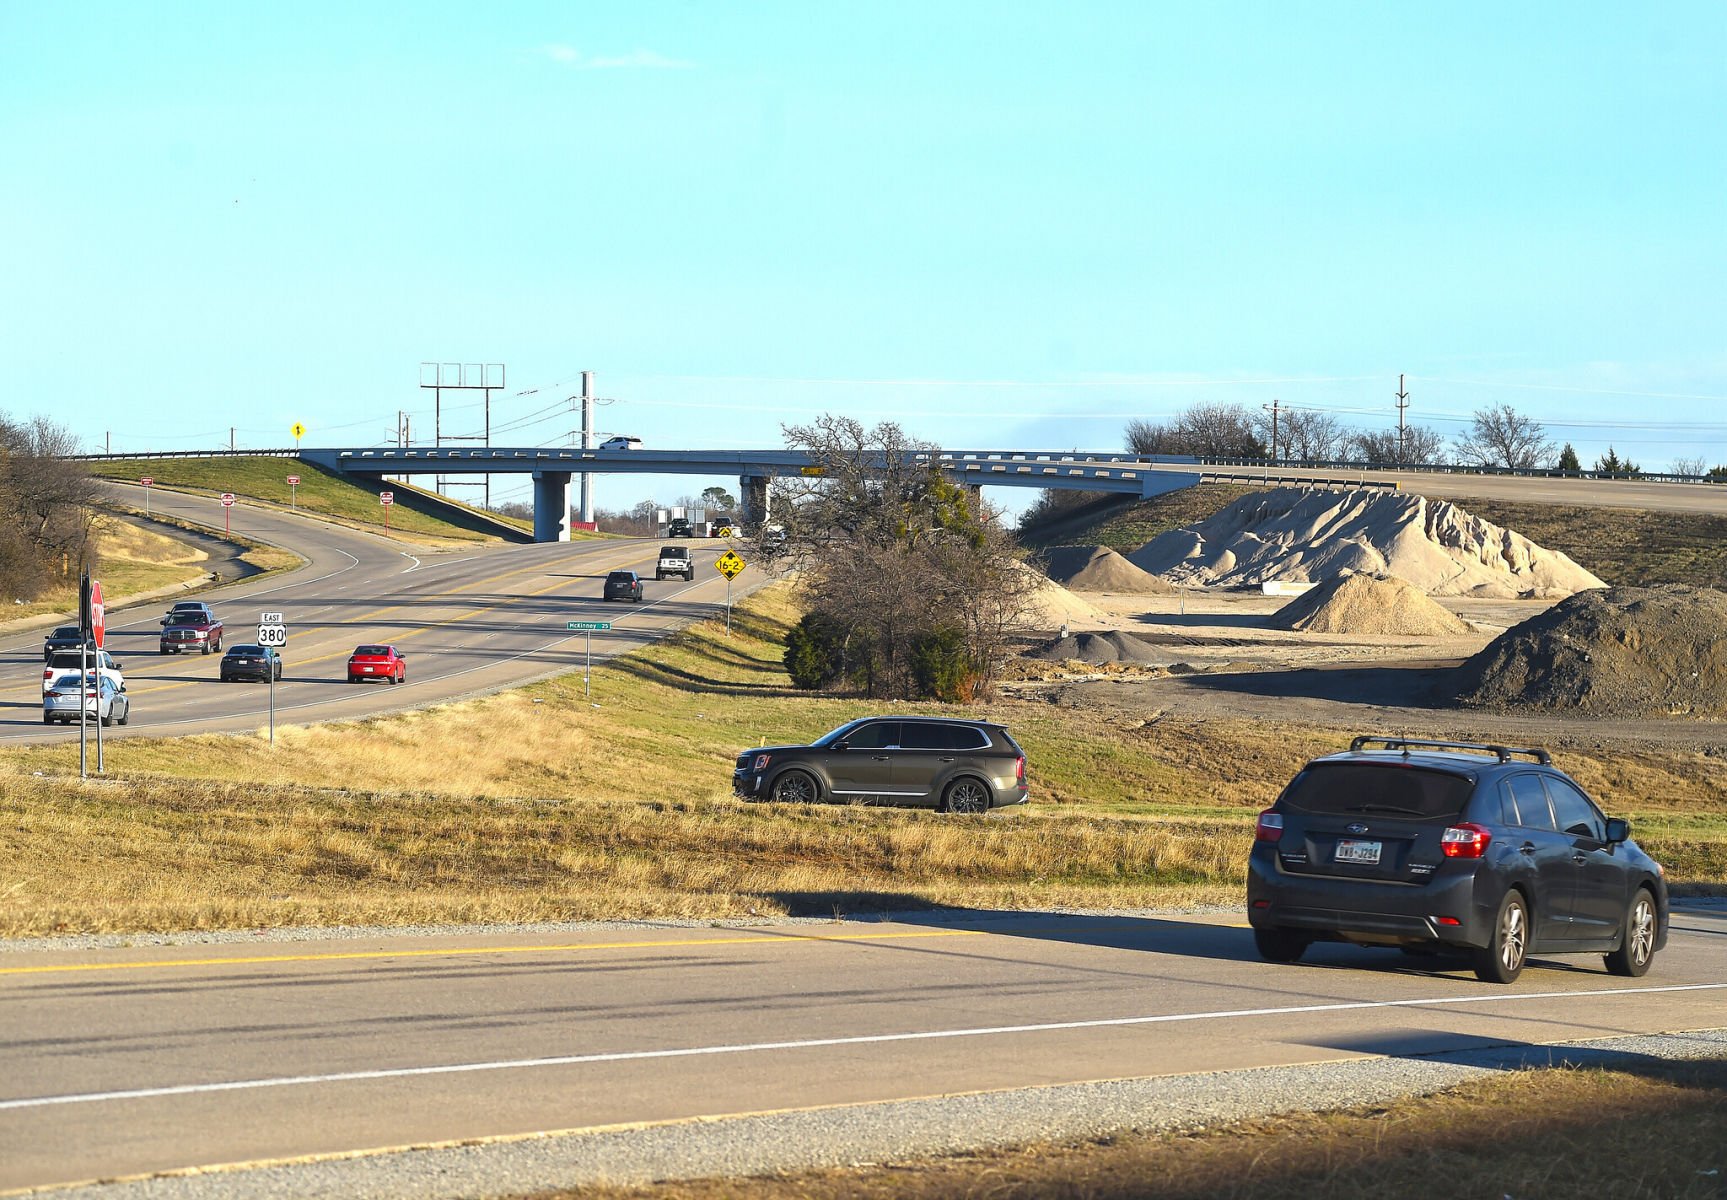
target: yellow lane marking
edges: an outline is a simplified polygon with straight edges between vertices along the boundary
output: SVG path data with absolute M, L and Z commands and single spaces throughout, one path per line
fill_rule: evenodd
M 0 967 L 0 976 L 64 973 L 129 971 L 176 967 L 218 967 L 282 963 L 441 957 L 458 957 L 636 949 L 679 948 L 731 945 L 781 946 L 802 943 L 838 943 L 982 936 L 988 936 L 985 930 L 936 930 L 889 933 L 885 932 L 835 935 L 788 934 L 593 943 L 573 943 L 538 946 L 520 946 L 384 950 L 247 956 L 232 958 L 200 958 L 156 961 Z

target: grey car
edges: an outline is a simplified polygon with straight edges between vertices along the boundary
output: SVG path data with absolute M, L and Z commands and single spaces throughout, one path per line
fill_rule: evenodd
M 742 797 L 792 803 L 824 801 L 907 804 L 957 813 L 982 813 L 992 808 L 1023 803 L 1028 799 L 1025 755 L 1002 724 L 940 717 L 863 717 L 831 731 L 809 745 L 764 747 L 745 751 L 736 757 L 733 780 L 734 792 Z
M 77 672 L 61 673 L 51 681 L 43 696 L 43 722 L 48 725 L 58 721 L 70 724 L 80 720 L 80 710 L 88 713 L 91 720 L 99 720 L 102 725 L 127 724 L 129 720 L 129 698 L 110 676 L 90 674 L 80 703 L 80 676 Z
M 1642 976 L 1667 939 L 1669 904 L 1663 868 L 1631 839 L 1627 820 L 1607 817 L 1544 749 L 1363 735 L 1345 752 L 1315 759 L 1295 776 L 1272 807 L 1261 812 L 1248 865 L 1247 910 L 1260 954 L 1274 962 L 1294 962 L 1316 940 L 1401 948 L 1415 955 L 1466 955 L 1482 981 L 1510 983 L 1533 954 L 1599 954 L 1614 975 Z

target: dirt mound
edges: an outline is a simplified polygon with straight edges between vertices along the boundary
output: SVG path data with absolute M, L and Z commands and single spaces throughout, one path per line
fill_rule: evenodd
M 1431 637 L 1468 633 L 1470 625 L 1401 578 L 1348 574 L 1319 584 L 1273 614 L 1269 622 L 1274 628 L 1333 634 L 1392 634 Z
M 1713 589 L 1666 585 L 1651 588 L 1621 587 L 1580 593 L 1502 634 L 1458 669 L 1460 703 L 1494 709 L 1527 708 L 1580 711 L 1599 716 L 1640 717 L 1679 715 L 1727 717 L 1727 593 Z
M 1041 649 L 1030 652 L 1026 657 L 1055 662 L 1078 660 L 1090 663 L 1110 663 L 1161 664 L 1166 657 L 1156 648 L 1129 633 L 1119 632 L 1078 633 L 1057 639 Z
M 1107 625 L 1110 620 L 1108 615 L 1060 585 L 1025 567 L 1026 571 L 1036 575 L 1036 584 L 1026 600 L 1027 616 L 1033 624 L 1042 626 Z
M 1052 580 L 1074 590 L 1121 593 L 1148 593 L 1169 594 L 1175 591 L 1173 585 L 1137 567 L 1112 549 L 1101 546 L 1068 545 L 1051 547 L 1044 552 L 1045 572 Z
M 1259 587 L 1268 581 L 1323 582 L 1348 572 L 1397 576 L 1428 595 L 1456 595 L 1483 598 L 1560 597 L 1605 585 L 1562 553 L 1541 548 L 1523 536 L 1472 516 L 1450 503 L 1403 493 L 1290 487 L 1249 494 L 1196 525 L 1165 533 L 1127 556 L 1136 566 L 1174 582 L 1229 587 Z

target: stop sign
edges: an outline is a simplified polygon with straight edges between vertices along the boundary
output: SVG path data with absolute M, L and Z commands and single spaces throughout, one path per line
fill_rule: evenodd
M 232 493 L 223 493 L 220 498 L 221 505 L 226 508 L 230 508 L 234 506 L 236 501 L 236 496 Z

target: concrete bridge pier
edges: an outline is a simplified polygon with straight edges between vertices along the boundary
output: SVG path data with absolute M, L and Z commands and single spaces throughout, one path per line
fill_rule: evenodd
M 747 528 L 754 529 L 769 520 L 771 497 L 771 479 L 767 476 L 741 476 L 740 481 L 740 517 Z
M 534 540 L 538 543 L 570 541 L 570 489 L 572 471 L 534 471 L 532 475 L 534 492 Z

